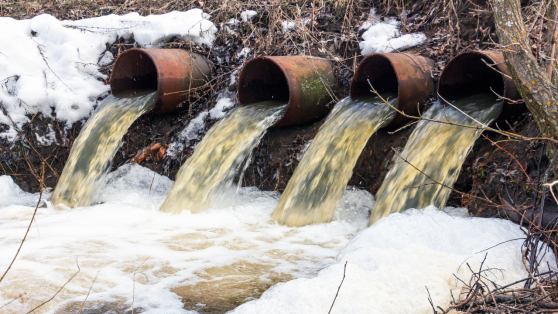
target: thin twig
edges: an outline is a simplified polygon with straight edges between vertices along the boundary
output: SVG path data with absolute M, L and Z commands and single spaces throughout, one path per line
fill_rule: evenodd
M 101 270 L 99 270 L 91 285 L 87 295 L 86 296 L 86 297 L 83 303 L 82 304 L 82 305 L 78 314 L 81 314 L 87 299 L 92 289 L 93 285 L 94 285 Z
M 146 258 L 134 271 L 133 278 L 133 291 L 132 308 L 132 314 L 134 314 L 134 310 L 135 292 L 135 276 L 137 272 L 137 270 L 150 258 Z
M 79 263 L 78 262 L 77 257 L 76 260 L 76 264 L 78 268 L 78 271 L 69 279 L 51 298 L 44 302 L 39 305 L 27 313 L 28 314 L 32 313 L 33 312 L 42 306 L 54 299 L 64 288 L 80 271 Z
M 328 313 L 329 314 L 330 314 L 334 305 L 340 290 L 342 285 L 345 278 L 346 272 L 346 267 L 348 262 L 347 260 L 344 266 L 344 271 L 342 280 L 339 286 L 336 294 L 332 304 Z
M 42 165 L 42 170 L 43 178 L 40 179 L 40 190 L 39 199 L 37 203 L 31 219 L 29 225 L 17 251 L 9 266 L 4 273 L 0 279 L 0 284 L 5 277 L 15 261 L 25 241 L 33 222 L 39 206 L 40 202 L 41 202 L 42 194 L 44 187 L 44 162 Z

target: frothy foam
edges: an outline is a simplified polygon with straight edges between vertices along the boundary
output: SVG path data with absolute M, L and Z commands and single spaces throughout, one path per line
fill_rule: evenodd
M 184 313 L 186 309 L 203 311 L 213 308 L 217 310 L 230 310 L 242 303 L 259 297 L 261 293 L 278 282 L 315 276 L 319 270 L 335 263 L 335 257 L 354 235 L 366 225 L 366 219 L 355 219 L 351 212 L 373 207 L 373 197 L 365 192 L 349 191 L 343 203 L 345 207 L 343 213 L 353 221 L 343 220 L 300 228 L 291 228 L 279 225 L 270 218 L 279 198 L 279 193 L 260 191 L 254 188 L 243 188 L 226 209 L 211 209 L 196 215 L 186 211 L 179 215 L 160 212 L 159 208 L 170 188 L 172 181 L 138 165 L 125 165 L 109 175 L 107 186 L 99 196 L 103 204 L 55 212 L 52 207 L 38 209 L 36 218 L 37 226 L 33 226 L 16 262 L 0 286 L 0 306 L 24 293 L 25 308 L 29 310 L 48 299 L 77 271 L 76 258 L 81 271 L 54 300 L 43 307 L 39 313 L 51 310 L 64 313 L 79 309 L 95 277 L 99 273 L 85 307 L 106 310 L 130 310 L 136 275 L 134 308 L 145 313 Z M 34 208 L 18 205 L 11 205 L 0 209 L 0 269 L 6 269 L 14 255 L 27 227 Z M 8 313 L 18 313 L 23 305 L 19 299 L 2 310 Z
M 504 243 L 480 254 L 475 253 L 511 239 L 524 238 L 523 232 L 511 222 L 498 219 L 470 218 L 465 210 L 446 208 L 441 212 L 432 207 L 393 214 L 365 229 L 374 198 L 367 191 L 348 189 L 331 223 L 294 228 L 279 225 L 270 218 L 279 198 L 279 193 L 260 191 L 254 188 L 243 188 L 227 209 L 211 209 L 196 215 L 186 211 L 179 215 L 163 213 L 158 210 L 172 184 L 171 180 L 138 165 L 127 165 L 108 175 L 108 185 L 100 195 L 103 204 L 55 212 L 51 207 L 38 209 L 36 220 L 16 262 L 0 286 L 0 307 L 23 294 L 24 304 L 18 299 L 2 309 L 2 313 L 24 313 L 50 298 L 77 270 L 76 258 L 81 270 L 59 295 L 40 309 L 37 313 L 78 313 L 95 277 L 98 276 L 85 305 L 87 313 L 130 312 L 133 300 L 135 313 L 217 313 L 231 310 L 235 313 L 327 313 L 343 276 L 343 267 L 347 263 L 346 277 L 332 313 L 431 313 L 426 286 L 435 304 L 445 308 L 451 299 L 450 290 L 456 298 L 463 288 L 453 274 L 467 281 L 471 273 L 464 261 L 476 270 L 488 252 L 484 268 L 502 269 L 485 274 L 501 285 L 527 277 L 521 261 L 521 239 Z M 0 189 L 11 185 L 11 193 L 26 197 L 11 198 L 11 205 L 0 207 L 0 272 L 5 270 L 16 252 L 34 210 L 31 206 L 38 196 L 15 189 L 10 177 L 0 177 Z M 554 261 L 553 253 L 547 253 L 545 260 Z
M 457 299 L 464 286 L 453 275 L 467 282 L 471 275 L 467 263 L 477 272 L 486 254 L 483 270 L 492 269 L 482 275 L 499 284 L 511 283 L 529 276 L 521 261 L 521 245 L 525 236 L 518 226 L 508 221 L 498 219 L 470 218 L 460 209 L 446 209 L 453 217 L 431 206 L 423 210 L 412 209 L 383 218 L 357 235 L 338 256 L 338 263 L 322 270 L 314 279 L 303 278 L 276 285 L 264 293 L 260 299 L 242 305 L 233 311 L 234 314 L 264 313 L 273 308 L 273 313 L 328 313 L 345 271 L 345 278 L 331 313 L 432 313 L 428 300 L 429 292 L 435 306 L 448 307 L 451 300 L 451 293 Z M 547 252 L 542 264 L 555 265 L 554 254 Z M 502 244 L 484 252 L 478 251 Z M 519 239 L 504 244 L 506 240 Z

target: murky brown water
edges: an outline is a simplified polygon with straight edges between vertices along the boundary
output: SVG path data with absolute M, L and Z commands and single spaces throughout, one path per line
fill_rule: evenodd
M 72 145 L 71 151 L 50 201 L 55 205 L 64 205 L 69 207 L 88 206 L 96 202 L 95 196 L 105 182 L 105 176 L 110 169 L 113 158 L 121 144 L 123 137 L 132 123 L 140 116 L 152 108 L 155 103 L 156 92 L 142 92 L 116 96 L 110 95 L 99 105 L 99 109 L 88 121 Z
M 432 205 L 442 209 L 452 190 L 435 183 L 430 179 L 408 164 L 409 163 L 427 174 L 438 182 L 451 187 L 457 178 L 466 156 L 483 130 L 455 125 L 482 126 L 474 120 L 487 125 L 497 118 L 502 109 L 502 102 L 497 100 L 493 94 L 480 94 L 452 102 L 455 107 L 459 108 L 462 112 L 451 106 L 438 101 L 425 113 L 424 117 L 440 121 L 447 121 L 455 124 L 431 122 L 424 120 L 419 122 L 401 153 L 401 157 L 406 159 L 408 163 L 397 157 L 397 161 L 388 173 L 376 195 L 376 202 L 368 224 L 373 223 L 379 219 L 393 213 L 412 208 L 420 209 Z
M 308 224 L 329 222 L 332 218 L 336 208 L 339 204 L 358 158 L 371 135 L 394 117 L 395 111 L 378 97 L 358 101 L 347 98 L 338 103 L 329 115 L 310 145 L 289 181 L 276 209 L 273 214 L 273 218 L 282 224 L 290 226 L 303 226 Z M 395 94 L 384 95 L 384 99 L 390 99 L 390 103 L 396 107 L 397 99 Z

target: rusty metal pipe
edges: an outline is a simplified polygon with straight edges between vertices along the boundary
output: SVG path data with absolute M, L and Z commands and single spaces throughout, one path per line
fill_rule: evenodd
M 398 109 L 403 112 L 410 115 L 417 115 L 419 105 L 421 105 L 429 98 L 435 87 L 432 77 L 432 70 L 434 66 L 434 62 L 428 58 L 416 55 L 405 53 L 380 53 L 370 55 L 364 58 L 359 64 L 352 80 L 350 93 L 351 97 L 356 98 L 366 97 L 375 95 L 372 91 L 371 86 L 379 93 L 393 92 L 398 94 Z M 385 127 L 397 127 L 402 125 L 410 119 L 398 113 Z
M 510 75 L 502 53 L 498 51 L 468 51 L 460 54 L 450 60 L 440 76 L 438 87 L 438 92 L 440 96 L 449 101 L 481 93 L 496 93 L 505 98 L 502 112 L 496 122 L 505 120 L 516 114 L 524 110 L 524 105 L 513 103 L 513 100 L 522 99 Z
M 320 120 L 329 112 L 333 105 L 331 104 L 333 91 L 337 85 L 330 62 L 321 58 L 305 56 L 275 56 L 273 57 L 258 57 L 247 62 L 240 73 L 238 87 L 238 97 L 240 104 L 245 105 L 271 100 L 284 101 L 288 104 L 284 117 L 273 126 L 291 126 L 310 123 Z
M 157 97 L 155 106 L 152 112 L 157 113 L 169 113 L 178 111 L 182 107 L 187 107 L 188 103 L 197 98 L 211 78 L 212 66 L 203 56 L 180 49 L 130 49 L 120 54 L 114 64 L 110 83 L 113 94 L 136 90 L 157 90 Z

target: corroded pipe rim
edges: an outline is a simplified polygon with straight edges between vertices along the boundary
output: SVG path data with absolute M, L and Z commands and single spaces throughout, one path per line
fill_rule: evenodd
M 368 95 L 373 96 L 374 94 L 370 89 L 367 82 L 369 81 L 378 93 L 393 92 L 397 93 L 398 99 L 397 109 L 409 115 L 417 115 L 419 106 L 424 104 L 430 97 L 435 88 L 432 76 L 432 71 L 434 66 L 434 62 L 428 58 L 407 53 L 376 53 L 365 57 L 360 63 L 352 79 L 350 93 L 351 97 L 356 98 Z M 386 123 L 383 127 L 397 127 L 406 123 L 409 119 L 398 112 L 392 119 Z
M 509 124 L 504 121 L 515 117 L 526 109 L 524 105 L 514 101 L 522 98 L 517 89 L 513 80 L 509 75 L 509 71 L 502 52 L 487 50 L 475 50 L 460 53 L 449 61 L 441 75 L 438 84 L 438 96 L 448 101 L 468 95 L 459 94 L 459 90 L 463 90 L 468 89 L 472 91 L 469 95 L 481 92 L 494 93 L 503 97 L 503 106 L 498 118 L 492 123 L 504 128 Z M 486 68 L 483 67 L 481 63 L 484 58 L 497 69 L 494 69 L 485 64 Z M 454 88 L 458 84 L 465 87 L 472 86 L 474 88 Z M 483 89 L 481 85 L 490 87 Z M 485 75 L 478 73 L 485 71 Z M 478 77 L 473 77 L 476 73 Z M 496 84 L 500 86 L 490 86 Z M 476 58 L 476 61 L 470 62 Z
M 154 107 L 147 112 L 156 112 L 162 107 L 162 103 L 160 100 L 163 94 L 160 82 L 160 73 L 161 69 L 157 64 L 152 56 L 141 48 L 132 48 L 123 52 L 119 55 L 115 61 L 113 66 L 113 70 L 117 68 L 117 64 L 123 60 L 126 56 L 126 54 L 137 53 L 143 56 L 147 56 L 151 63 L 155 68 L 157 76 L 157 83 L 156 81 L 157 92 L 156 103 Z M 111 75 L 111 82 L 110 80 L 111 91 L 113 91 L 113 84 L 115 84 L 115 79 L 114 75 Z M 118 90 L 116 93 L 124 91 L 125 90 Z
M 273 126 L 291 126 L 314 122 L 324 117 L 331 110 L 326 105 L 330 102 L 331 98 L 330 90 L 335 88 L 337 83 L 333 74 L 333 68 L 330 62 L 323 58 L 308 56 L 261 56 L 248 61 L 243 67 L 239 75 L 238 86 L 238 100 L 241 105 L 247 105 L 257 102 L 269 100 L 283 100 L 288 104 L 284 116 Z M 250 85 L 256 83 L 263 84 L 264 88 L 260 91 Z M 262 91 L 270 94 L 263 95 Z M 266 69 L 270 73 L 263 73 Z M 319 80 L 319 87 L 315 84 Z
M 273 58 L 268 56 L 262 56 L 251 59 L 247 62 L 242 68 L 239 74 L 238 85 L 238 89 L 240 89 L 246 79 L 246 73 L 250 68 L 249 66 L 256 62 L 264 60 L 269 61 L 275 65 L 281 72 L 289 87 L 288 107 L 291 103 L 291 88 L 293 87 L 293 83 L 290 81 L 288 76 L 284 69 L 276 62 L 275 62 Z M 239 91 L 238 96 L 240 105 L 247 105 L 250 103 L 244 103 L 240 98 L 242 94 Z
M 188 103 L 198 98 L 201 94 L 199 88 L 204 89 L 209 81 L 213 71 L 212 65 L 204 56 L 182 49 L 157 49 L 131 48 L 120 54 L 114 64 L 110 83 L 113 93 L 117 94 L 121 92 L 137 90 L 156 90 L 156 102 L 154 108 L 150 111 L 160 114 L 178 112 L 184 103 Z
M 476 56 L 480 58 L 485 58 L 491 61 L 493 66 L 494 66 L 498 69 L 493 69 L 494 73 L 499 73 L 492 75 L 501 77 L 502 90 L 494 91 L 493 92 L 505 97 L 504 102 L 504 106 L 510 105 L 510 101 L 521 99 L 521 97 L 511 77 L 510 77 L 508 68 L 503 55 L 500 51 L 484 50 L 474 50 L 463 52 L 450 59 L 440 76 L 438 83 L 438 94 L 445 99 L 451 98 L 451 95 L 447 96 L 448 91 L 445 83 L 450 72 L 455 67 L 459 67 L 459 62 L 464 62 L 460 59 Z M 456 68 L 461 70 L 464 68 Z

